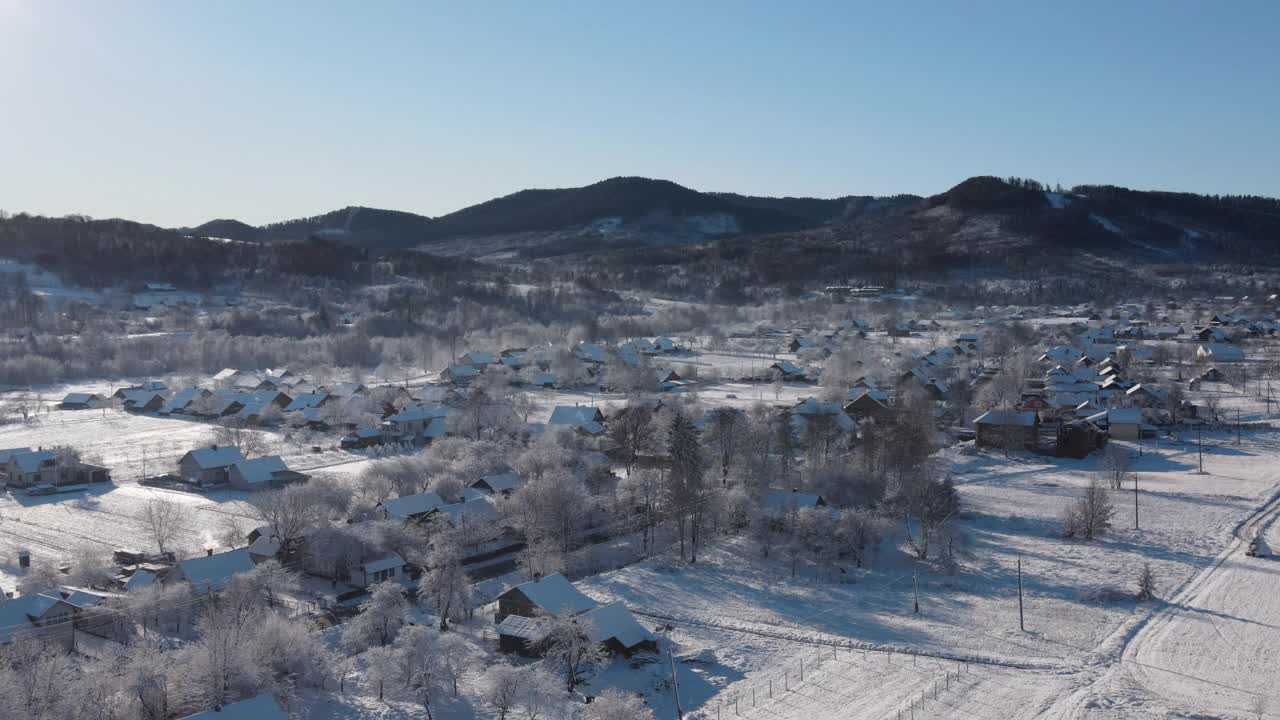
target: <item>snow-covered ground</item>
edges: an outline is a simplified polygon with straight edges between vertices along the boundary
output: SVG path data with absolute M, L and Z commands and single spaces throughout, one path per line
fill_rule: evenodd
M 933 564 L 919 565 L 920 615 L 911 613 L 913 563 L 890 542 L 871 571 L 855 571 L 842 583 L 819 577 L 790 578 L 783 559 L 762 561 L 752 544 L 740 539 L 712 549 L 692 568 L 662 558 L 588 579 L 581 585 L 599 598 L 620 598 L 654 624 L 672 623 L 678 656 L 699 655 L 708 661 L 685 704 L 705 717 L 842 718 L 908 718 L 912 703 L 920 717 L 989 718 L 1163 717 L 1209 709 L 1227 717 L 1246 716 L 1255 694 L 1273 688 L 1280 627 L 1280 563 L 1245 557 L 1239 539 L 1241 523 L 1255 517 L 1270 521 L 1279 506 L 1270 503 L 1280 484 L 1274 461 L 1280 439 L 1271 433 L 1245 436 L 1239 447 L 1226 434 L 1209 438 L 1205 450 L 1205 475 L 1198 475 L 1196 446 L 1147 447 L 1137 462 L 1140 531 L 1133 529 L 1132 491 L 1117 492 L 1115 527 L 1103 540 L 1088 543 L 1061 538 L 1058 523 L 1064 506 L 1098 471 L 1097 457 L 1080 461 L 986 455 L 956 459 L 966 538 L 959 572 L 952 576 Z M 1157 575 L 1159 602 L 1138 604 L 1133 598 L 1137 574 L 1147 561 Z M 1018 630 L 1017 566 L 1020 557 L 1024 574 L 1026 631 Z M 775 697 L 764 703 L 771 680 Z

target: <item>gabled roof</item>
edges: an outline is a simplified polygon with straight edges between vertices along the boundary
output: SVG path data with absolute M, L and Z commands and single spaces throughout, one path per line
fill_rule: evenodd
M 865 388 L 855 388 L 849 391 L 848 400 L 852 402 L 859 400 L 865 397 L 873 401 L 882 405 L 887 405 L 889 402 L 889 395 L 886 391 L 872 389 L 863 387 Z
M 561 574 L 557 573 L 516 586 L 513 590 L 518 590 L 539 609 L 551 615 L 559 616 L 567 614 L 574 615 L 596 608 L 598 603 L 582 593 Z
M 217 381 L 222 381 L 231 379 L 239 375 L 241 371 L 234 368 L 225 368 L 214 375 L 213 379 Z
M 656 641 L 654 634 L 639 623 L 623 603 L 616 601 L 582 614 L 577 621 L 586 625 L 586 633 L 592 641 L 599 643 L 615 640 L 625 648 L 633 648 L 642 643 Z
M 228 467 L 245 460 L 239 449 L 233 446 L 225 446 L 216 448 L 203 448 L 190 451 L 183 458 L 189 457 L 202 469 L 210 469 Z
M 392 422 L 409 422 L 434 419 L 446 417 L 449 413 L 449 408 L 444 405 L 417 405 L 419 406 L 407 407 L 400 412 L 389 417 L 388 420 Z
M 485 351 L 471 351 L 464 355 L 461 359 L 465 365 L 474 365 L 481 364 L 486 365 L 500 363 L 500 358 L 496 353 Z
M 70 607 L 57 593 L 38 593 L 40 594 L 24 595 L 0 603 L 0 642 L 6 642 L 34 627 L 34 622 L 43 618 L 48 611 L 60 604 Z
M 428 512 L 446 503 L 437 493 L 420 493 L 418 494 L 389 499 L 383 502 L 382 507 L 389 518 L 407 518 Z
M 510 472 L 501 473 L 482 477 L 471 485 L 474 487 L 482 483 L 494 492 L 500 492 L 512 490 L 522 483 L 522 478 L 516 472 Z
M 468 522 L 484 518 L 497 516 L 497 509 L 487 495 L 462 502 L 437 506 L 433 511 L 448 517 L 452 521 L 457 521 L 464 518 Z
M 316 408 L 326 401 L 329 397 L 328 393 L 319 392 L 311 393 L 301 394 L 293 398 L 289 405 L 285 409 L 286 412 L 293 412 Z
M 245 481 L 250 484 L 256 484 L 270 482 L 276 473 L 288 472 L 288 467 L 279 455 L 261 457 L 250 460 L 242 460 L 235 463 L 234 468 Z
M 222 590 L 234 575 L 251 571 L 256 567 L 248 552 L 244 548 L 180 561 L 178 565 L 184 578 L 189 582 L 197 592 L 215 591 Z
M 125 583 L 125 590 L 132 591 L 154 584 L 156 581 L 156 576 L 150 571 L 143 569 L 138 569 L 131 575 Z
M 95 393 L 68 393 L 62 400 L 62 404 L 85 404 L 101 400 L 101 396 Z
M 563 425 L 575 427 L 603 420 L 603 415 L 598 408 L 587 406 L 555 406 L 548 423 L 555 425 Z
M 23 447 L 19 448 L 0 449 L 0 464 L 7 464 L 13 456 L 32 452 L 31 448 L 27 447 Z
M 474 365 L 463 365 L 449 365 L 445 372 L 451 377 L 459 378 L 476 377 L 481 373 Z
M 580 343 L 574 350 L 574 354 L 578 359 L 595 363 L 605 363 L 607 360 L 607 350 L 602 346 L 597 344 L 585 343 Z
M 777 369 L 784 374 L 789 375 L 803 375 L 804 373 L 802 369 L 789 360 L 781 360 L 774 363 L 771 367 Z
M 810 508 L 817 507 L 822 501 L 821 495 L 790 489 L 781 489 L 769 488 L 764 499 L 764 504 L 767 509 L 777 512 L 783 512 L 793 509 Z
M 1036 422 L 1036 413 L 1032 411 L 991 410 L 974 420 L 975 425 L 1007 426 L 1020 427 L 1032 427 Z
M 55 453 L 48 451 L 29 451 L 22 453 L 15 453 L 10 456 L 11 461 L 15 464 L 20 472 L 25 473 L 33 473 L 38 471 L 42 464 L 56 459 Z

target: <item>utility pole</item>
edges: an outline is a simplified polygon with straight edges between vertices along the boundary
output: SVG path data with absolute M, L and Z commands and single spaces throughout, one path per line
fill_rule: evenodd
M 1203 467 L 1203 457 L 1202 434 L 1202 426 L 1198 424 L 1197 427 L 1198 462 L 1199 467 L 1198 474 L 1204 474 Z
M 1139 529 L 1138 489 L 1138 473 L 1133 473 L 1134 491 L 1134 512 L 1135 530 Z
M 668 650 L 675 702 L 678 720 L 683 720 L 683 714 L 679 692 L 678 679 L 674 662 L 674 647 L 672 641 L 668 633 L 667 637 L 668 643 Z M 667 625 L 668 632 L 673 626 Z
M 1236 437 L 1236 444 L 1239 445 L 1241 441 L 1241 423 L 1240 418 L 1241 410 L 1237 407 Z
M 913 613 L 918 614 L 920 610 L 919 606 L 918 587 L 918 578 L 917 571 L 913 569 L 913 586 L 914 608 Z
M 1018 587 L 1019 619 L 1020 623 L 1020 630 L 1025 632 L 1025 626 L 1023 604 L 1023 586 L 1021 566 L 1021 558 L 1019 554 L 1017 561 Z

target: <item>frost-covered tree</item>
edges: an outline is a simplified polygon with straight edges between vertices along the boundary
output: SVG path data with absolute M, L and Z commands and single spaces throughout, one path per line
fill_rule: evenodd
M 517 708 L 527 686 L 527 670 L 504 662 L 491 665 L 485 672 L 480 683 L 480 700 L 496 714 L 499 720 L 507 720 L 509 714 Z
M 695 428 L 689 417 L 682 412 L 677 412 L 672 416 L 668 440 L 668 452 L 670 459 L 670 469 L 666 476 L 666 498 L 671 514 L 675 517 L 680 538 L 681 556 L 686 558 L 686 537 L 688 542 L 688 558 L 691 563 L 696 562 L 702 522 L 709 496 L 704 477 L 704 461 Z
M 1063 532 L 1066 537 L 1080 537 L 1086 540 L 1092 540 L 1110 528 L 1114 510 L 1107 492 L 1095 477 L 1084 492 L 1066 511 L 1063 523 Z
M 425 569 L 419 581 L 418 590 L 419 598 L 425 600 L 439 621 L 441 631 L 449 630 L 449 620 L 463 620 L 471 608 L 471 583 L 462 567 L 463 550 L 453 530 L 439 532 L 434 536 L 432 549 L 428 555 Z
M 381 647 L 389 644 L 394 640 L 405 623 L 409 607 L 402 587 L 393 581 L 389 581 L 373 586 L 369 596 L 360 606 L 360 613 L 345 624 L 342 629 L 342 643 L 348 648 L 356 652 L 375 645 Z
M 582 713 L 582 720 L 618 720 L 624 718 L 628 720 L 654 720 L 654 714 L 651 708 L 645 705 L 643 698 L 636 694 L 625 692 L 615 688 L 607 688 L 589 704 L 584 707 Z
M 646 453 L 653 451 L 656 437 L 653 420 L 653 413 L 648 405 L 641 403 L 633 403 L 610 414 L 607 430 L 610 439 L 616 443 L 623 458 L 628 472 L 632 471 L 637 460 Z
M 590 638 L 587 625 L 590 621 L 566 616 L 545 616 L 545 635 L 537 646 L 543 656 L 560 664 L 565 677 L 566 688 L 570 693 L 575 689 L 582 673 L 601 664 L 605 657 L 602 646 Z
M 158 498 L 147 501 L 142 507 L 142 519 L 148 535 L 161 554 L 171 551 L 176 540 L 186 531 L 190 524 L 189 513 L 185 505 L 169 499 Z

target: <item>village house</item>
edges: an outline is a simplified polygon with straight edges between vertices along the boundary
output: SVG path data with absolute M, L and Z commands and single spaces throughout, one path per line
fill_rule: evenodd
M 215 447 L 192 450 L 183 455 L 178 462 L 178 471 L 181 478 L 201 486 L 228 484 L 230 470 L 235 465 L 246 460 L 238 448 L 233 446 Z
M 407 522 L 421 520 L 436 508 L 447 503 L 438 495 L 429 492 L 389 499 L 382 502 L 378 507 L 381 512 L 383 519 L 395 519 Z
M 628 609 L 620 602 L 613 602 L 575 616 L 572 621 L 579 624 L 586 637 L 609 653 L 626 657 L 642 651 L 657 652 L 657 637 L 639 623 Z M 527 617 L 511 615 L 498 624 L 496 631 L 499 637 L 500 651 L 530 656 L 540 655 L 540 646 L 546 637 L 547 621 L 541 617 Z
M 356 563 L 348 570 L 350 583 L 356 587 L 367 589 L 384 581 L 405 582 L 409 579 L 409 566 L 401 555 L 394 551 L 385 556 Z
M 500 623 L 507 617 L 512 615 L 530 618 L 543 614 L 559 617 L 565 615 L 577 615 L 597 607 L 598 603 L 582 593 L 568 580 L 562 574 L 556 573 L 515 586 L 498 596 L 495 622 Z
M 570 427 L 584 434 L 593 436 L 603 434 L 605 417 L 599 408 L 591 406 L 555 406 L 548 422 L 548 426 L 555 426 Z
M 776 362 L 769 366 L 769 370 L 774 373 L 781 379 L 785 381 L 804 381 L 807 379 L 806 372 L 789 360 L 782 360 Z
M 232 487 L 241 490 L 277 489 L 287 484 L 304 482 L 308 479 L 307 475 L 289 469 L 279 455 L 273 455 L 247 460 L 242 460 L 233 464 L 227 473 L 228 481 Z
M 457 386 L 463 386 L 467 385 L 480 375 L 480 369 L 472 365 L 451 365 L 441 372 L 441 380 Z
M 14 450 L 0 450 L 0 481 L 9 488 L 61 487 L 111 482 L 110 472 L 107 468 L 83 462 L 70 455 L 62 456 L 55 451 L 39 450 L 34 451 L 25 448 Z
M 167 585 L 183 582 L 187 583 L 195 593 L 201 594 L 222 591 L 234 575 L 252 571 L 256 566 L 246 549 L 237 549 L 215 554 L 211 549 L 204 555 L 177 562 L 165 576 L 163 582 Z
M 887 410 L 890 403 L 890 398 L 887 392 L 866 388 L 856 388 L 849 393 L 849 401 L 845 404 L 843 409 L 846 414 L 858 419 L 873 417 Z
M 482 477 L 471 484 L 471 488 L 496 496 L 507 497 L 523 484 L 523 480 L 520 475 L 512 471 Z
M 109 405 L 109 401 L 103 396 L 96 393 L 69 393 L 63 399 L 58 407 L 63 410 L 78 410 L 97 409 Z
M 1030 411 L 1002 410 L 991 410 L 974 420 L 976 445 L 980 447 L 997 447 L 1001 448 L 1022 447 L 1033 445 L 1036 440 L 1039 422 L 1037 413 Z
M 827 505 L 822 496 L 815 493 L 802 492 L 795 488 L 785 489 L 769 488 L 764 496 L 763 507 L 767 514 L 775 516 L 782 515 L 801 509 L 823 507 Z
M 73 641 L 73 627 L 78 609 L 54 590 L 0 601 L 0 646 L 21 639 L 37 639 L 62 646 L 70 651 Z
M 1091 422 L 1106 429 L 1110 437 L 1128 440 L 1136 440 L 1141 437 L 1143 422 L 1142 410 L 1138 408 L 1114 408 L 1086 418 Z

